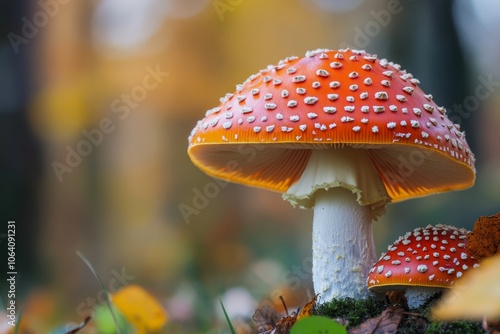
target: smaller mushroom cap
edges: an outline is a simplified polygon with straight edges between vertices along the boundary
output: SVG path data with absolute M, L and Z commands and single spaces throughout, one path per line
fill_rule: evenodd
M 374 291 L 381 292 L 396 290 L 403 290 L 409 287 L 421 287 L 448 288 L 452 286 L 456 279 L 460 277 L 471 268 L 477 267 L 478 263 L 468 252 L 466 247 L 468 230 L 447 225 L 439 224 L 435 226 L 430 225 L 424 228 L 418 228 L 402 237 L 389 247 L 387 252 L 382 254 L 381 258 L 371 269 L 367 279 L 368 288 Z

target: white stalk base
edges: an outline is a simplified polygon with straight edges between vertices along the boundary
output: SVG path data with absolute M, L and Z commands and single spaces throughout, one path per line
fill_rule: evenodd
M 408 287 L 405 292 L 405 295 L 409 309 L 415 309 L 421 306 L 432 297 L 439 292 L 443 291 L 443 288 L 439 288 L 421 287 L 415 286 L 417 287 Z
M 315 293 L 319 293 L 322 302 L 330 301 L 334 298 L 344 298 L 348 297 L 358 299 L 367 298 L 370 294 L 367 288 L 366 279 L 371 266 L 376 262 L 376 254 L 373 237 L 372 226 L 372 212 L 369 206 L 359 206 L 355 195 L 349 190 L 338 187 L 326 191 L 320 190 L 315 193 L 315 199 L 313 229 L 313 269 L 312 274 Z

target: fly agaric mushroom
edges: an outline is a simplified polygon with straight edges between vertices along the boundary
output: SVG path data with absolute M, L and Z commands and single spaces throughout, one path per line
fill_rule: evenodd
M 409 308 L 417 308 L 435 294 L 454 285 L 455 280 L 460 278 L 466 271 L 479 265 L 477 260 L 468 253 L 467 246 L 467 230 L 447 225 L 438 224 L 434 226 L 429 225 L 424 228 L 416 228 L 413 232 L 409 232 L 389 246 L 387 252 L 382 254 L 379 260 L 370 270 L 367 280 L 368 288 L 377 292 L 385 292 L 397 290 L 406 290 L 405 294 Z
M 188 153 L 193 163 L 209 175 L 234 182 L 281 192 L 286 200 L 301 207 L 314 208 L 313 231 L 313 280 L 316 293 L 321 293 L 323 301 L 344 297 L 363 298 L 369 295 L 365 280 L 369 270 L 376 259 L 371 223 L 384 213 L 386 203 L 472 186 L 475 179 L 474 159 L 462 131 L 446 117 L 444 108 L 439 106 L 417 86 L 419 81 L 396 64 L 363 51 L 345 49 L 336 51 L 320 49 L 306 53 L 305 57 L 289 57 L 253 75 L 237 86 L 234 94 L 227 94 L 221 98 L 218 106 L 207 111 L 204 119 L 198 122 L 189 138 Z

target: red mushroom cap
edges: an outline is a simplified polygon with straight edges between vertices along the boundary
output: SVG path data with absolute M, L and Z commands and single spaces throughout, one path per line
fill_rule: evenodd
M 319 50 L 307 52 L 305 57 L 290 57 L 251 76 L 244 82 L 236 86 L 236 91 L 221 98 L 218 106 L 207 111 L 205 118 L 198 122 L 189 139 L 188 153 L 193 163 L 208 174 L 231 181 L 284 192 L 299 179 L 311 154 L 311 150 L 347 146 L 366 149 L 390 197 L 395 201 L 447 191 L 467 188 L 473 185 L 475 180 L 474 157 L 458 125 L 452 123 L 445 114 L 445 109 L 434 102 L 431 95 L 425 94 L 418 85 L 419 81 L 396 64 L 363 51 L 351 50 Z
M 400 290 L 412 286 L 444 288 L 451 287 L 456 279 L 461 277 L 468 269 L 478 266 L 478 262 L 468 253 L 466 245 L 467 230 L 447 225 L 438 224 L 434 227 L 429 225 L 425 228 L 418 228 L 402 237 L 389 247 L 388 251 L 382 255 L 378 262 L 371 269 L 367 279 L 368 288 L 377 291 Z

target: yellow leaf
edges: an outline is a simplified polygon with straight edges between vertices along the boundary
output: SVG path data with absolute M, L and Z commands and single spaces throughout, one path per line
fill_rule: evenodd
M 498 255 L 484 260 L 479 267 L 473 270 L 456 282 L 456 287 L 447 292 L 439 303 L 433 310 L 433 316 L 438 319 L 443 320 L 450 320 L 458 318 L 473 320 L 482 320 L 485 316 L 489 319 L 500 317 L 500 255 Z
M 157 300 L 141 287 L 137 285 L 129 285 L 112 294 L 112 302 L 120 311 L 130 323 L 136 327 L 139 333 L 153 332 L 158 331 L 163 328 L 167 321 L 167 314 Z
M 318 295 L 316 295 L 307 303 L 304 306 L 299 313 L 297 317 L 297 320 L 310 316 L 313 313 L 315 304 L 316 304 L 316 300 Z

